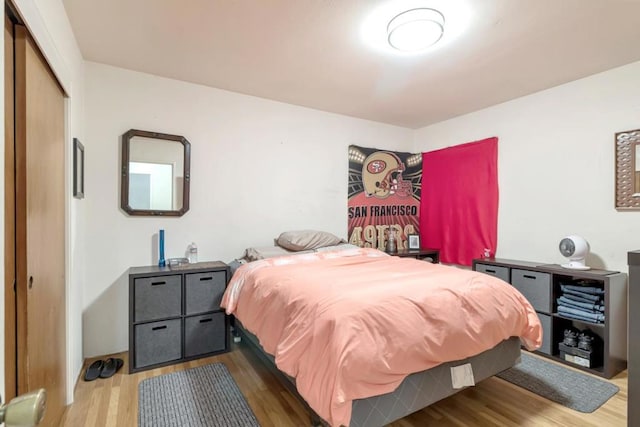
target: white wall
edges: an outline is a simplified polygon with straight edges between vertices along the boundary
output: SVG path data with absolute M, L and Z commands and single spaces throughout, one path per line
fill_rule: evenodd
M 127 268 L 157 263 L 157 231 L 165 228 L 165 254 L 167 258 L 184 256 L 188 243 L 197 242 L 200 261 L 213 260 L 229 261 L 241 256 L 246 246 L 273 245 L 273 238 L 285 230 L 307 228 L 326 230 L 347 238 L 347 152 L 349 144 L 403 150 L 410 149 L 413 134 L 411 130 L 323 112 L 93 63 L 86 62 L 86 139 L 90 145 L 86 150 L 86 206 L 88 216 L 85 267 L 88 274 L 83 303 L 84 357 L 126 350 L 128 346 L 128 293 Z M 129 217 L 120 210 L 120 136 L 131 128 L 185 136 L 191 143 L 191 187 L 190 210 L 181 218 Z
M 74 37 L 61 0 L 13 0 L 14 5 L 68 96 L 66 104 L 66 115 L 67 121 L 65 130 L 67 145 L 65 156 L 66 160 L 66 216 L 67 238 L 66 245 L 67 263 L 66 267 L 67 313 L 67 402 L 73 401 L 73 388 L 80 372 L 83 362 L 81 337 L 81 308 L 84 268 L 82 243 L 84 239 L 83 232 L 83 208 L 82 203 L 72 198 L 72 137 L 83 138 L 83 99 L 84 93 L 83 72 L 83 60 Z M 4 319 L 4 294 L 0 292 L 0 319 Z M 0 366 L 4 366 L 4 337 L 2 337 L 0 351 Z M 0 389 L 4 391 L 4 368 L 0 372 Z M 0 262 L 0 274 L 4 277 L 4 264 Z M 0 216 L 4 224 L 4 210 Z M 0 111 L 4 112 L 4 105 L 0 105 Z M 0 330 L 0 334 L 4 334 L 4 325 Z M 4 79 L 4 67 L 1 67 L 2 76 Z M 4 240 L 4 229 L 0 235 Z M 0 176 L 0 181 L 4 182 L 4 177 Z M 4 185 L 0 183 L 0 188 L 4 189 Z M 3 246 L 0 253 L 4 255 Z
M 632 64 L 420 129 L 415 132 L 413 151 L 426 151 L 495 136 L 499 137 L 499 177 L 500 195 L 497 257 L 537 261 L 544 263 L 559 263 L 566 260 L 559 254 L 558 245 L 562 237 L 571 234 L 583 235 L 591 245 L 592 256 L 586 260 L 591 266 L 627 272 L 627 251 L 640 248 L 640 212 L 619 212 L 614 209 L 614 132 L 640 128 L 640 61 Z

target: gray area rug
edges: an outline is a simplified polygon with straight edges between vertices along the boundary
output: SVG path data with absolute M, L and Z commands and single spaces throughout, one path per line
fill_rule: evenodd
M 183 371 L 163 375 L 143 380 L 139 385 L 139 404 L 138 427 L 260 427 L 256 418 L 225 365 L 220 362 Z
M 618 387 L 611 383 L 586 374 L 583 374 L 530 355 L 523 351 L 521 363 L 497 375 L 501 378 L 548 399 L 580 412 L 589 413 L 594 411 L 619 391 Z

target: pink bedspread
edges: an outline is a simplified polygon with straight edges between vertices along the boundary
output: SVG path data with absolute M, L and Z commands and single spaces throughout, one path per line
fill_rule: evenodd
M 480 273 L 406 258 L 392 257 L 376 250 L 363 248 L 274 258 L 253 262 L 240 267 L 234 275 L 223 298 L 222 304 L 229 314 L 234 314 L 246 328 L 258 337 L 265 351 L 274 356 L 278 368 L 296 379 L 297 389 L 313 409 L 333 426 L 349 425 L 353 400 L 391 392 L 410 374 L 430 368 L 442 363 L 476 355 L 512 336 L 519 336 L 526 348 L 535 349 L 541 345 L 541 326 L 533 308 L 515 288 L 499 279 Z

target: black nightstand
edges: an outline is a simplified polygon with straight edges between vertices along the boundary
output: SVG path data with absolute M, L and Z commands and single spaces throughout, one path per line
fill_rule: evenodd
M 432 263 L 439 263 L 439 249 L 425 248 L 420 249 L 400 249 L 396 252 L 388 253 L 393 256 L 404 257 L 410 257 L 421 260 L 425 260 L 430 257 Z

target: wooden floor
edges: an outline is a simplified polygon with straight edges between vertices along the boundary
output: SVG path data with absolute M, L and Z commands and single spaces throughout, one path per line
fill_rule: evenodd
M 84 382 L 81 378 L 76 385 L 74 404 L 67 408 L 62 425 L 68 427 L 95 426 L 124 427 L 137 425 L 138 400 L 137 391 L 139 383 L 146 378 L 222 361 L 228 368 L 258 419 L 262 427 L 310 427 L 310 419 L 303 407 L 278 381 L 262 363 L 243 345 L 234 345 L 232 352 L 221 355 L 128 375 L 127 353 L 116 355 L 125 359 L 125 365 L 113 378 Z M 492 377 L 471 388 L 466 389 L 423 410 L 391 424 L 392 427 L 467 426 L 554 426 L 607 427 L 626 426 L 627 402 L 627 372 L 625 371 L 611 380 L 621 389 L 616 395 L 592 414 L 583 414 L 549 401 L 500 379 Z M 87 360 L 85 367 L 93 361 Z

